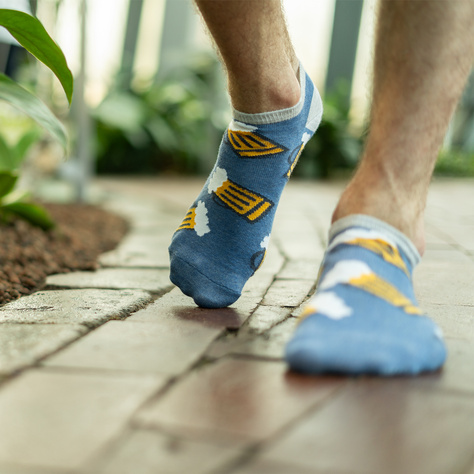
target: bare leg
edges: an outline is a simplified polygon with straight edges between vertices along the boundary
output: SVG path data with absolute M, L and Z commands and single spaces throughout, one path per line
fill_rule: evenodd
M 424 250 L 423 216 L 429 184 L 439 148 L 474 61 L 474 2 L 470 0 L 446 1 L 442 0 L 412 1 L 382 0 L 380 6 L 379 21 L 375 54 L 375 69 L 371 128 L 361 165 L 341 198 L 333 217 L 334 221 L 351 214 L 366 214 L 379 218 L 400 230 L 412 240 L 421 254 Z
M 233 107 L 233 119 L 223 137 L 215 166 L 208 180 L 173 237 L 170 247 L 170 279 L 186 294 L 192 297 L 198 306 L 223 307 L 233 303 L 240 295 L 244 284 L 259 267 L 264 258 L 278 201 L 304 146 L 319 125 L 322 112 L 320 96 L 298 61 L 288 36 L 280 0 L 197 0 L 196 2 L 213 37 L 227 71 L 229 90 Z
M 349 373 L 374 373 L 382 375 L 413 374 L 438 369 L 445 361 L 446 351 L 439 328 L 419 308 L 413 291 L 412 272 L 424 249 L 423 216 L 429 183 L 437 154 L 450 118 L 461 93 L 474 59 L 474 2 L 470 0 L 439 1 L 435 0 L 421 1 L 381 0 L 375 59 L 374 94 L 370 134 L 360 166 L 342 196 L 333 216 L 329 245 L 323 263 L 317 291 L 306 307 L 304 319 L 287 347 L 286 358 L 292 368 L 311 373 L 334 371 Z
M 272 111 L 289 107 L 299 102 L 300 94 L 297 73 L 299 63 L 289 38 L 280 0 L 260 0 L 256 1 L 240 0 L 195 0 L 215 42 L 228 74 L 228 85 L 233 107 L 242 112 L 253 113 Z

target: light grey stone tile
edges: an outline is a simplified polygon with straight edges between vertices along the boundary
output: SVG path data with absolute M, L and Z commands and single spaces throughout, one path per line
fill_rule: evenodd
M 465 339 L 474 342 L 474 306 L 470 306 L 434 304 L 423 304 L 422 307 L 425 312 L 441 327 L 446 337 Z
M 274 326 L 280 323 L 290 315 L 291 309 L 285 307 L 275 306 L 265 306 L 261 305 L 255 310 L 247 321 L 245 328 L 246 331 L 256 334 L 261 334 L 269 330 Z
M 252 461 L 244 466 L 231 473 L 234 474 L 305 474 L 353 474 L 348 472 L 340 472 L 315 469 L 311 468 L 307 469 L 291 464 L 285 463 L 280 461 L 274 463 L 257 459 Z
M 284 258 L 281 254 L 273 239 L 271 239 L 263 262 L 254 276 L 264 273 L 275 275 L 280 270 L 284 263 Z M 249 281 L 255 278 L 253 277 Z
M 322 260 L 324 254 L 324 250 L 317 235 L 307 235 L 303 237 L 301 235 L 287 234 L 276 234 L 274 239 L 277 245 L 284 256 L 285 257 L 290 260 L 300 260 L 304 259 L 313 260 Z
M 443 262 L 449 265 L 453 262 L 460 262 L 474 265 L 474 263 L 470 257 L 464 253 L 451 247 L 449 248 L 427 248 L 423 256 L 423 262 Z
M 0 473 L 3 474 L 69 474 L 72 472 L 69 470 L 60 470 L 48 468 L 44 469 L 40 467 L 29 467 L 0 464 Z
M 244 287 L 242 291 L 242 297 L 236 302 L 238 303 L 243 298 L 254 298 L 258 300 L 262 299 L 275 279 L 275 272 L 267 272 L 259 270 L 248 280 Z
M 448 262 L 430 262 L 423 262 L 416 268 L 414 278 L 416 294 L 419 300 L 422 305 L 429 304 L 470 305 L 474 305 L 474 263 Z
M 267 292 L 262 302 L 263 305 L 289 307 L 297 307 L 307 298 L 315 284 L 315 280 L 276 280 L 271 286 Z
M 66 373 L 41 370 L 32 370 L 6 384 L 0 392 L 0 464 L 50 468 L 52 473 L 56 469 L 72 470 L 78 469 L 122 431 L 132 415 L 144 401 L 163 386 L 165 380 L 157 376 L 120 375 L 81 373 Z
M 179 288 L 174 288 L 173 290 L 157 299 L 151 304 L 145 308 L 135 313 L 127 319 L 131 322 L 137 322 L 158 323 L 166 319 L 198 321 L 203 323 L 207 323 L 212 326 L 222 327 L 226 327 L 228 324 L 239 327 L 241 324 L 240 318 L 227 308 L 214 310 L 202 308 L 198 308 L 191 298 L 183 294 Z M 206 317 L 209 313 L 210 317 Z
M 474 233 L 474 224 L 466 225 L 465 223 L 459 224 L 453 224 L 447 225 L 443 227 L 443 231 L 454 241 L 465 249 L 470 250 L 474 250 L 474 242 L 472 237 Z
M 463 393 L 472 398 L 474 395 L 474 379 L 473 375 L 474 359 L 474 346 L 473 341 L 468 341 L 456 339 L 446 338 L 446 342 L 448 355 L 446 362 L 441 370 L 432 374 L 428 374 L 421 378 L 418 383 L 422 387 L 427 388 L 430 392 L 439 393 L 447 390 L 458 393 Z
M 308 279 L 313 281 L 317 281 L 316 280 L 321 262 L 321 260 L 314 260 L 305 259 L 301 260 L 290 260 L 286 262 L 282 269 L 277 275 L 277 279 L 292 280 Z
M 474 402 L 471 396 L 421 389 L 420 378 L 363 380 L 348 386 L 319 409 L 308 415 L 266 448 L 259 458 L 266 461 L 294 464 L 303 468 L 330 472 L 384 474 L 416 473 L 421 474 L 440 474 L 463 472 L 471 460 L 474 447 Z
M 126 436 L 113 451 L 97 465 L 101 467 L 95 471 L 101 474 L 129 474 L 133 473 L 146 474 L 181 474 L 185 473 L 202 474 L 213 472 L 219 467 L 232 461 L 243 453 L 238 449 L 229 445 L 204 443 L 198 441 L 181 439 L 150 430 L 134 430 Z
M 54 352 L 66 344 L 88 331 L 85 327 L 80 325 L 66 325 L 60 324 L 56 325 L 44 324 L 13 324 L 5 323 L 0 325 L 0 374 L 7 374 L 27 366 L 34 364 L 37 360 Z
M 211 358 L 220 358 L 229 355 L 240 355 L 253 356 L 266 359 L 281 360 L 284 354 L 284 348 L 291 337 L 298 323 L 297 318 L 289 318 L 266 333 L 264 334 L 254 335 L 245 332 L 240 333 L 236 336 L 230 335 L 217 340 L 210 347 L 206 355 Z
M 49 291 L 42 291 L 23 297 L 0 308 L 0 323 L 8 322 L 21 323 L 83 324 L 89 326 L 95 326 L 111 319 L 122 318 L 144 306 L 152 300 L 149 293 L 139 290 L 109 290 L 87 289 L 77 289 L 75 290 Z
M 102 266 L 109 267 L 128 267 L 159 268 L 165 268 L 169 267 L 168 247 L 170 243 L 171 235 L 149 235 L 133 232 L 126 236 L 117 249 L 105 253 L 99 258 L 99 262 Z
M 172 288 L 173 286 L 169 279 L 169 271 L 164 269 L 142 269 L 120 268 L 108 268 L 99 270 L 92 272 L 74 272 L 63 274 L 58 274 L 49 276 L 46 281 L 46 286 L 73 288 L 95 288 L 118 289 L 140 289 L 156 293 L 160 293 Z
M 110 321 L 48 359 L 43 363 L 48 366 L 131 371 L 138 373 L 156 373 L 174 375 L 178 374 L 185 370 L 198 360 L 210 344 L 221 332 L 220 328 L 210 327 L 193 321 L 167 318 L 151 323 L 145 323 L 125 321 Z
M 237 359 L 223 359 L 215 363 L 208 364 L 182 378 L 169 390 L 159 398 L 149 403 L 138 412 L 133 422 L 148 427 L 161 427 L 167 431 L 180 435 L 201 440 L 220 441 L 232 441 L 236 444 L 267 440 L 292 421 L 298 419 L 311 408 L 326 398 L 344 383 L 341 378 L 312 378 L 287 373 L 287 366 L 278 362 L 273 362 Z
M 149 202 L 143 199 L 137 199 L 121 196 L 117 193 L 112 200 L 111 198 L 103 204 L 103 207 L 108 210 L 122 216 L 128 220 L 134 228 L 139 223 L 145 220 L 159 221 L 162 216 L 163 211 L 162 211 L 161 207 L 157 201 Z
M 235 329 L 239 328 L 247 319 L 257 307 L 262 297 L 255 296 L 257 288 L 254 288 L 250 295 L 244 293 L 243 295 L 237 302 L 226 308 L 210 309 L 197 307 L 191 298 L 186 297 L 177 287 L 170 292 L 156 300 L 155 302 L 144 309 L 137 312 L 127 319 L 130 321 L 153 322 L 158 322 L 165 319 L 170 319 L 186 321 L 187 320 L 197 322 L 201 324 L 213 327 Z

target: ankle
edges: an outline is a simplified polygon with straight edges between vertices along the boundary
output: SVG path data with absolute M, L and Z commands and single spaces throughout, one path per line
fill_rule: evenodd
M 234 77 L 229 74 L 229 91 L 233 107 L 237 110 L 244 113 L 262 113 L 289 108 L 297 104 L 301 97 L 301 90 L 297 70 L 289 64 L 285 71 L 278 74 L 265 76 L 251 75 L 246 78 L 240 77 Z
M 399 230 L 409 238 L 422 256 L 425 250 L 424 220 L 423 211 L 415 199 L 404 201 L 399 194 L 395 195 L 383 187 L 369 186 L 360 186 L 352 181 L 343 193 L 333 214 L 332 219 L 332 223 L 342 218 L 350 215 L 359 214 L 371 216 L 379 219 L 389 224 Z

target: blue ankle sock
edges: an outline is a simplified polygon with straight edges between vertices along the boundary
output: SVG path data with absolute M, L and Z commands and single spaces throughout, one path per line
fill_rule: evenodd
M 301 99 L 294 107 L 265 113 L 251 114 L 242 113 L 234 110 L 233 119 L 221 142 L 216 164 L 201 192 L 187 213 L 181 225 L 175 233 L 169 248 L 171 281 L 200 306 L 214 308 L 228 306 L 238 299 L 244 285 L 263 262 L 270 235 L 278 201 L 304 146 L 318 127 L 323 112 L 319 93 L 300 65 Z
M 386 376 L 397 374 L 415 374 L 438 369 L 445 361 L 446 353 L 440 328 L 423 313 L 417 304 L 412 285 L 412 269 L 420 260 L 419 253 L 408 238 L 396 229 L 385 223 L 369 216 L 355 215 L 338 220 L 331 228 L 328 249 L 322 264 L 316 293 L 308 302 L 303 312 L 301 322 L 286 348 L 286 360 L 292 369 L 305 373 L 333 372 L 351 374 L 373 373 Z

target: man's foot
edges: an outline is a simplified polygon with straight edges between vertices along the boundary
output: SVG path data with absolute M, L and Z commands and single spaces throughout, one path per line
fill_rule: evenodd
M 300 65 L 301 99 L 291 108 L 264 113 L 250 114 L 234 111 L 234 119 L 225 133 L 219 151 L 217 162 L 202 190 L 173 237 L 169 250 L 171 267 L 170 278 L 186 295 L 191 296 L 198 306 L 215 308 L 228 306 L 238 299 L 245 283 L 259 267 L 263 261 L 268 243 L 278 201 L 304 146 L 314 133 L 321 119 L 322 107 L 320 95 Z
M 382 375 L 413 374 L 437 369 L 445 362 L 446 352 L 440 328 L 423 314 L 416 301 L 412 281 L 412 272 L 420 257 L 418 251 L 407 237 L 395 228 L 375 218 L 363 215 L 352 215 L 336 221 L 331 228 L 329 246 L 322 264 L 316 294 L 310 299 L 303 313 L 303 319 L 286 349 L 286 359 L 293 370 L 312 374 L 330 372 L 353 374 L 369 373 Z

